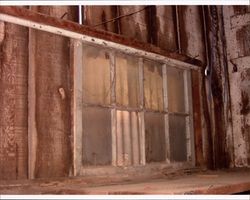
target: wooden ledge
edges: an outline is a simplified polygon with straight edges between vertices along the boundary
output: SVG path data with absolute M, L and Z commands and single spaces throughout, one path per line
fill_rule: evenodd
M 43 179 L 16 181 L 0 181 L 0 194 L 105 194 L 180 194 L 232 194 L 250 191 L 250 169 L 233 169 L 235 170 L 217 171 L 208 171 L 187 173 L 179 172 L 167 174 L 162 173 L 158 175 L 144 177 L 130 176 L 124 176 L 118 175 L 115 177 L 104 177 L 106 176 L 98 177 L 85 177 L 65 178 Z

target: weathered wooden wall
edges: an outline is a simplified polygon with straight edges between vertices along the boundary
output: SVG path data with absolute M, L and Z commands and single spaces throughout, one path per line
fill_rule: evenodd
M 27 178 L 28 162 L 28 124 L 27 120 L 28 114 L 27 96 L 28 92 L 28 45 L 28 30 L 27 28 L 7 23 L 0 22 L 0 96 L 0 168 L 0 179 L 22 179 Z
M 84 6 L 84 14 L 83 18 L 84 24 L 108 31 L 123 35 L 130 38 L 134 38 L 140 41 L 154 44 L 162 49 L 174 52 L 178 52 L 180 47 L 182 53 L 201 60 L 205 63 L 206 54 L 205 53 L 203 33 L 203 25 L 201 7 L 199 6 Z
M 70 137 L 71 139 L 70 98 L 71 92 L 70 88 L 69 39 L 40 31 L 30 30 L 27 28 L 12 24 L 0 22 L 0 102 L 0 171 L 0 179 L 23 179 L 27 178 L 29 174 L 33 178 L 43 177 L 68 176 L 72 164 L 71 160 Z M 71 20 L 76 20 L 75 14 L 71 7 L 33 7 L 33 9 L 46 14 L 60 18 L 67 12 L 64 18 Z M 28 163 L 30 158 L 28 156 L 28 126 L 30 130 L 36 132 L 36 138 L 32 142 L 30 150 L 32 158 L 31 166 L 28 170 Z M 29 102 L 29 112 L 28 109 L 28 89 L 30 94 L 31 88 L 34 88 L 32 99 L 29 97 L 33 103 Z M 34 69 L 34 80 L 28 80 L 28 75 L 30 69 Z M 28 111 L 31 123 L 28 124 Z M 62 90 L 66 95 L 62 98 Z M 33 50 L 29 52 L 29 47 Z
M 230 114 L 226 114 L 231 110 L 231 108 L 228 101 L 229 97 L 228 86 L 229 82 L 227 74 L 228 73 L 227 64 L 227 58 L 225 46 L 225 33 L 223 23 L 222 6 L 208 6 L 204 11 L 205 15 L 204 17 L 207 23 L 206 29 L 208 45 L 208 65 L 209 73 L 206 78 L 208 111 L 210 114 L 209 123 L 210 121 L 210 137 L 208 137 L 209 152 L 211 152 L 209 158 L 210 163 L 208 163 L 211 168 L 228 168 L 233 161 L 232 148 L 232 142 L 231 138 L 232 134 L 227 135 L 227 127 L 225 126 L 230 126 L 229 120 Z
M 71 158 L 70 135 L 71 137 L 71 122 L 70 101 L 71 97 L 70 82 L 70 39 L 65 37 L 59 36 L 36 30 L 30 30 L 29 36 L 30 62 L 30 69 L 33 69 L 33 79 L 29 81 L 29 86 L 35 87 L 28 90 L 32 96 L 28 99 L 35 102 L 29 107 L 29 113 L 32 117 L 33 122 L 29 127 L 31 132 L 35 134 L 36 138 L 32 138 L 32 155 L 33 169 L 30 169 L 30 176 L 35 178 L 44 177 L 50 177 L 67 176 L 72 163 Z M 74 20 L 74 16 L 70 13 L 69 7 L 33 7 L 32 10 L 56 17 L 62 17 L 67 11 L 66 19 Z
M 235 166 L 250 166 L 250 50 L 250 27 L 249 23 L 250 19 L 250 10 L 249 6 L 235 6 L 231 7 L 224 7 L 223 11 L 225 22 L 224 26 L 226 35 L 227 46 L 228 64 L 228 72 L 230 84 L 231 102 L 232 113 L 233 137 L 234 148 Z
M 165 50 L 182 53 L 200 59 L 204 65 L 209 64 L 214 73 L 211 74 L 212 79 L 193 73 L 193 89 L 197 92 L 201 90 L 202 94 L 202 103 L 193 95 L 195 127 L 196 157 L 198 166 L 205 164 L 213 168 L 228 167 L 233 161 L 235 155 L 235 166 L 245 166 L 249 165 L 250 150 L 249 145 L 250 132 L 249 107 L 249 52 L 249 25 L 243 23 L 249 20 L 249 7 L 223 7 L 223 13 L 220 7 L 206 7 L 204 14 L 201 6 L 84 6 L 83 24 L 109 31 L 155 45 Z M 0 22 L 0 160 L 0 179 L 24 179 L 28 177 L 39 178 L 58 176 L 69 176 L 72 165 L 70 99 L 71 92 L 70 65 L 70 42 L 67 38 L 6 23 Z M 30 9 L 49 15 L 73 21 L 78 21 L 78 8 L 71 6 L 37 6 Z M 28 126 L 30 131 L 35 131 L 35 137 L 30 144 L 32 158 L 28 157 Z M 28 81 L 28 73 L 33 73 L 34 77 Z M 28 114 L 32 122 L 28 124 Z M 227 85 L 229 80 L 230 86 L 230 92 Z M 31 160 L 30 166 L 28 170 L 28 161 Z M 210 50 L 206 51 L 206 43 Z M 212 100 L 208 99 L 212 92 Z M 232 103 L 232 119 L 230 103 Z M 225 20 L 225 30 L 222 28 Z M 227 44 L 227 51 L 223 48 Z M 202 113 L 202 118 L 197 117 Z M 231 99 L 228 97 L 231 92 Z M 125 16 L 131 13 L 135 14 Z

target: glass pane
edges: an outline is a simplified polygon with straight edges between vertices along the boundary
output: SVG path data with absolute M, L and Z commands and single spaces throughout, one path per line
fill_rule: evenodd
M 145 143 L 146 153 L 146 161 L 147 163 L 164 161 L 166 160 L 165 135 L 164 120 L 164 116 L 163 114 L 155 113 L 145 113 L 145 139 L 146 145 Z
M 183 75 L 184 71 L 179 69 L 173 68 L 168 68 L 167 71 L 167 76 L 168 94 L 168 107 L 170 112 L 185 112 L 185 108 L 184 89 L 184 77 Z
M 139 125 L 138 113 L 137 112 L 117 111 L 117 164 L 118 166 L 125 165 L 137 165 L 139 164 L 140 156 L 140 152 Z
M 186 161 L 187 159 L 187 154 L 186 135 L 186 117 L 183 116 L 169 115 L 169 125 L 170 145 L 170 159 L 174 161 Z
M 138 69 L 139 71 L 138 59 L 135 58 L 130 56 L 124 55 L 117 55 L 116 58 L 116 101 L 118 105 L 120 105 L 132 107 L 138 107 L 139 105 L 139 74 Z
M 145 102 L 145 106 L 147 109 L 151 109 L 161 111 L 163 110 L 163 83 L 162 72 L 162 68 L 160 64 L 148 61 L 145 61 L 144 64 L 144 92 Z
M 109 109 L 99 108 L 87 107 L 89 108 L 83 108 L 83 165 L 107 165 L 111 164 L 112 158 L 112 153 L 111 146 L 112 142 L 111 133 L 111 113 Z
M 109 104 L 110 102 L 110 67 L 109 56 L 108 52 L 98 47 L 88 46 L 84 45 L 83 48 L 83 100 L 85 103 L 100 104 Z

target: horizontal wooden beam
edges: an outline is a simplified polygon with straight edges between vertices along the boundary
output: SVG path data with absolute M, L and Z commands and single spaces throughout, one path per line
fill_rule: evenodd
M 178 67 L 197 69 L 200 68 L 196 66 L 202 66 L 202 62 L 194 58 L 189 57 L 185 55 L 173 52 L 169 52 L 161 49 L 153 45 L 146 43 L 140 42 L 132 38 L 127 38 L 123 36 L 109 32 L 98 30 L 92 27 L 82 25 L 69 21 L 56 18 L 46 15 L 34 12 L 24 8 L 16 7 L 4 6 L 0 6 L 0 20 L 12 23 L 21 25 L 32 28 L 49 32 L 81 40 L 87 42 L 93 43 L 104 46 L 118 49 L 125 52 L 134 54 L 163 62 L 167 64 L 174 65 Z

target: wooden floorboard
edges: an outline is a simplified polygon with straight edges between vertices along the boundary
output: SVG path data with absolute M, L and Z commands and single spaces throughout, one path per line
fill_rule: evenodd
M 187 173 L 183 172 L 157 175 L 149 177 L 122 176 L 110 177 L 86 177 L 68 178 L 48 179 L 16 181 L 0 181 L 0 194 L 105 194 L 103 195 L 110 194 L 229 194 L 238 193 L 246 191 L 250 191 L 250 169 L 243 169 L 239 170 L 215 171 L 207 171 L 191 173 Z

